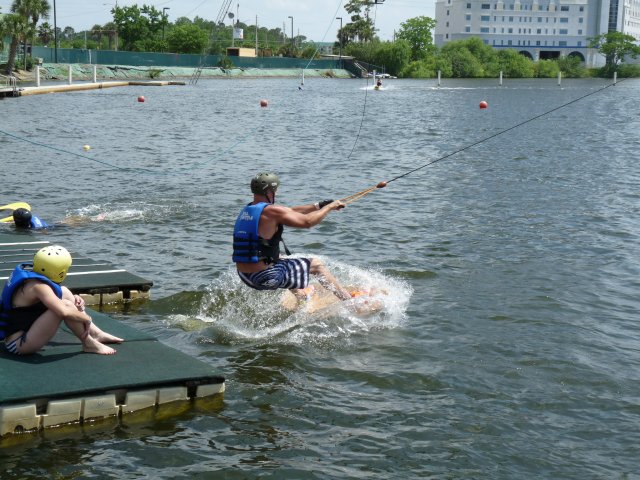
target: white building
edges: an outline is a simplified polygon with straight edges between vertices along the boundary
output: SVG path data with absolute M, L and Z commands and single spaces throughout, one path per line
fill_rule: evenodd
M 632 35 L 640 41 L 640 0 L 436 0 L 435 18 L 437 23 L 434 33 L 435 44 L 441 46 L 450 41 L 478 37 L 496 49 L 507 48 L 514 49 L 535 61 L 563 57 L 569 55 L 577 56 L 590 67 L 604 65 L 604 58 L 594 49 L 589 48 L 589 38 L 611 31 L 619 31 Z

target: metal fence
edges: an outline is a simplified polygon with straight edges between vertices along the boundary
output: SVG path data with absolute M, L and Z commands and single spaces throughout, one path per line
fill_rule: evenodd
M 234 67 L 245 68 L 276 69 L 304 68 L 319 69 L 333 69 L 340 68 L 338 61 L 331 59 L 314 59 L 310 63 L 309 59 L 303 59 L 279 57 L 227 57 L 216 55 L 206 55 L 138 52 L 103 50 L 77 49 L 68 49 L 43 47 L 35 46 L 32 51 L 33 57 L 42 59 L 43 63 L 69 63 L 138 66 L 179 67 L 218 66 L 223 58 L 230 60 Z

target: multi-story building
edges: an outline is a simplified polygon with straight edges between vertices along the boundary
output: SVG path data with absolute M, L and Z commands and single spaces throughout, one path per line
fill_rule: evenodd
M 611 31 L 618 31 L 630 34 L 640 41 L 640 0 L 436 0 L 435 18 L 437 22 L 434 34 L 435 45 L 441 46 L 450 41 L 479 36 L 486 44 L 498 49 L 505 48 L 515 49 L 533 60 L 557 58 L 570 55 L 577 56 L 590 67 L 604 65 L 604 58 L 594 49 L 589 48 L 589 38 Z

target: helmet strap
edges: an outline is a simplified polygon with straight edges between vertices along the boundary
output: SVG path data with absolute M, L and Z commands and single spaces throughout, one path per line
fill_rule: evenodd
M 265 197 L 266 197 L 270 204 L 274 204 L 275 202 L 275 191 L 271 190 L 272 195 L 271 200 L 268 195 L 269 194 L 269 190 L 268 189 L 265 193 Z

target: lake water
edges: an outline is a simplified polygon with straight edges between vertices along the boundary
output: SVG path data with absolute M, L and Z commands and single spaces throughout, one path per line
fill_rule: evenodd
M 51 223 L 80 215 L 86 223 L 36 234 L 82 255 L 106 260 L 155 282 L 151 301 L 116 309 L 114 316 L 205 362 L 228 380 L 224 400 L 151 422 L 89 425 L 68 435 L 49 430 L 1 450 L 2 479 L 45 478 L 290 478 L 347 479 L 380 478 L 531 479 L 640 478 L 640 279 L 640 167 L 638 163 L 640 80 L 627 80 L 602 90 L 608 80 L 519 80 L 445 81 L 387 80 L 383 91 L 366 90 L 366 80 L 307 79 L 301 91 L 298 79 L 201 80 L 196 86 L 132 87 L 8 99 L 1 102 L 0 145 L 4 175 L 0 203 L 27 200 L 39 216 Z M 465 150 L 399 179 L 331 215 L 317 229 L 285 231 L 286 243 L 295 254 L 320 255 L 344 283 L 382 288 L 383 310 L 365 318 L 337 308 L 328 315 L 287 314 L 279 305 L 280 294 L 250 291 L 239 282 L 230 263 L 230 236 L 238 210 L 250 199 L 248 181 L 257 171 L 276 171 L 282 180 L 278 201 L 290 205 L 345 197 L 460 150 Z M 493 135 L 589 94 L 594 94 L 489 140 Z

